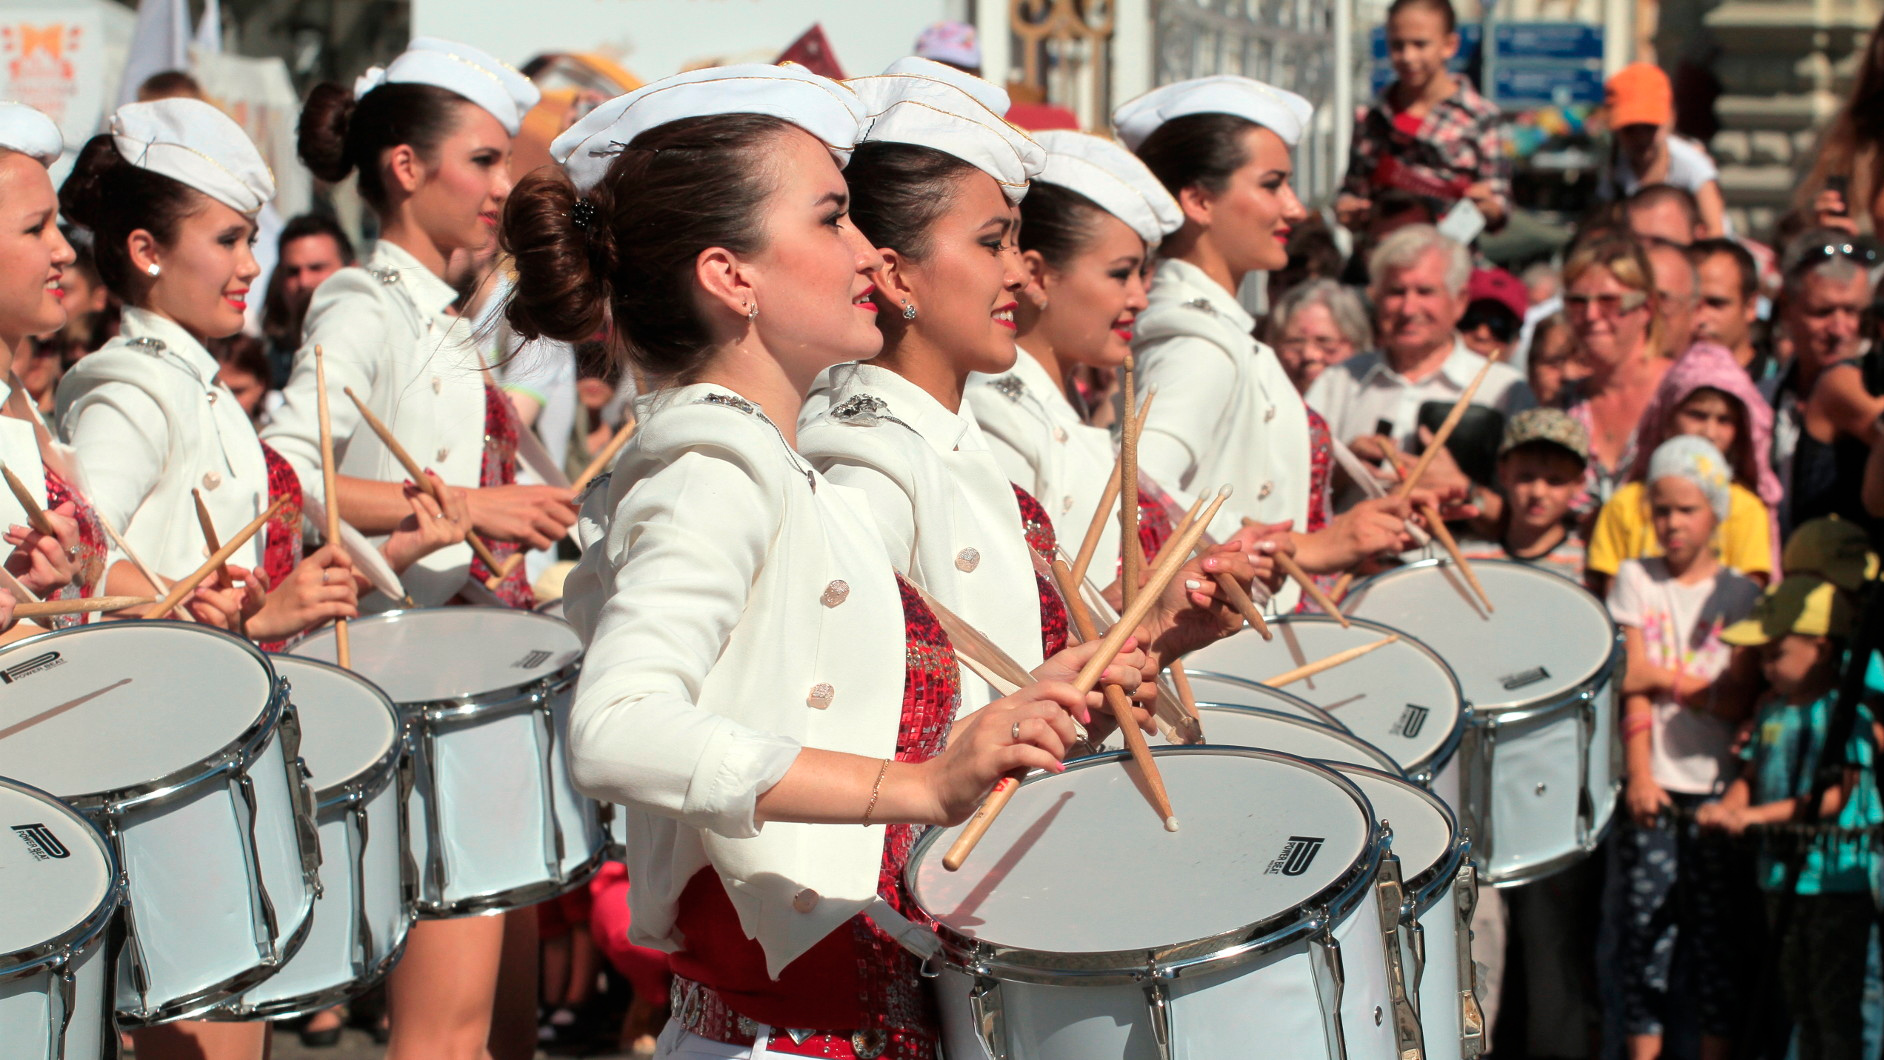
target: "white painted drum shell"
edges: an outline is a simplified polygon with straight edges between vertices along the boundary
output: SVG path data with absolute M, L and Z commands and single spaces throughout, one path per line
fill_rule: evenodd
M 1381 749 L 1346 731 L 1318 725 L 1308 718 L 1249 707 L 1200 702 L 1198 708 L 1205 739 L 1203 746 L 1247 747 L 1315 760 L 1321 760 L 1368 767 L 1404 777 L 1399 765 Z M 1155 746 L 1162 743 L 1162 737 L 1147 736 L 1148 742 Z
M 1424 960 L 1416 982 L 1409 982 L 1409 990 L 1416 999 L 1428 1060 L 1448 1060 L 1462 1054 L 1463 1032 L 1463 1004 L 1459 955 L 1459 931 L 1464 930 L 1458 922 L 1454 881 L 1439 892 L 1430 906 L 1416 917 L 1423 939 Z M 1448 1050 L 1445 1043 L 1455 1043 L 1456 1047 Z
M 0 1043 L 4 1043 L 8 1060 L 89 1060 L 114 1055 L 116 1028 L 111 1018 L 112 1007 L 110 965 L 105 934 L 101 932 L 77 949 L 66 968 L 41 967 L 14 976 L 0 970 Z M 71 1021 L 65 1025 L 63 1042 L 58 1041 L 58 978 L 68 969 L 73 978 Z
M 1307 719 L 1342 732 L 1348 732 L 1350 728 L 1325 709 L 1284 691 L 1270 688 L 1242 678 L 1187 666 L 1186 671 L 1196 701 L 1260 709 Z

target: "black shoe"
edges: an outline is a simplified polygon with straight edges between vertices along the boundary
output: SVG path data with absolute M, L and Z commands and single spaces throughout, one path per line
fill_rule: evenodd
M 309 1048 L 330 1048 L 338 1045 L 341 1037 L 343 1028 L 339 1025 L 322 1030 L 312 1031 L 304 1028 L 299 1031 L 299 1037 L 303 1046 Z

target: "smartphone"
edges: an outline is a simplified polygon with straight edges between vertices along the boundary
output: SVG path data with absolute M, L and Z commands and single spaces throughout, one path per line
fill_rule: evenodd
M 1837 212 L 1837 216 L 1849 216 L 1849 199 L 1850 179 L 1849 175 L 1838 174 L 1828 177 L 1825 190 L 1838 192 L 1841 202 L 1841 207 Z

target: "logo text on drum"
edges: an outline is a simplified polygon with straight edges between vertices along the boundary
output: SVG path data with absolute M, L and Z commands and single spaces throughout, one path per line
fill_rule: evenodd
M 1280 854 L 1268 864 L 1264 874 L 1281 874 L 1287 876 L 1299 876 L 1306 872 L 1325 841 L 1325 837 L 1290 836 Z
M 51 831 L 44 823 L 28 824 L 11 826 L 12 830 L 19 836 L 37 861 L 67 858 L 71 852 Z

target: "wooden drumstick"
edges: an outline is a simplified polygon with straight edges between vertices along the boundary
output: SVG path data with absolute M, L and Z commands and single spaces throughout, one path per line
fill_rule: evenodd
M 38 601 L 39 597 L 27 588 L 2 566 L 0 566 L 0 590 L 4 590 L 14 597 L 17 604 L 24 604 Z
M 193 488 L 191 491 L 200 528 L 209 553 L 214 554 L 221 549 L 214 526 L 213 519 L 199 491 Z M 225 587 L 234 588 L 234 582 L 226 563 L 218 565 L 217 572 Z M 246 636 L 246 623 L 238 612 L 233 618 L 235 630 L 239 635 Z
M 1121 463 L 1115 460 L 1114 469 L 1098 505 L 1095 510 L 1071 568 L 1076 576 L 1076 581 L 1084 581 L 1098 544 L 1103 527 L 1107 519 L 1111 517 L 1121 489 Z M 1145 400 L 1139 406 L 1137 412 L 1137 426 L 1141 431 L 1157 392 L 1154 386 L 1148 390 Z
M 1178 824 L 1159 770 L 1132 712 L 1132 704 L 1122 689 L 1116 685 L 1108 683 L 1102 686 L 1105 703 L 1115 717 L 1127 748 L 1145 780 L 1154 805 L 1167 831 L 1178 831 Z M 1056 558 L 1050 566 L 1066 603 L 1069 616 L 1082 639 L 1089 642 L 1099 637 L 1098 631 L 1090 613 L 1078 591 L 1079 585 L 1064 562 Z
M 57 539 L 57 532 L 44 510 L 37 502 L 21 481 L 4 463 L 0 463 L 0 476 L 4 476 L 6 483 L 24 512 L 31 528 L 43 535 Z
M 1501 354 L 1495 350 L 1461 394 L 1415 463 L 1411 471 L 1406 473 L 1395 495 L 1402 499 L 1408 499 L 1429 466 L 1446 444 L 1487 375 Z
M 1123 606 L 1128 608 L 1136 598 L 1142 577 L 1143 557 L 1138 534 L 1139 516 L 1138 462 L 1137 457 L 1139 424 L 1136 413 L 1134 358 L 1128 353 L 1123 364 L 1123 407 L 1121 441 L 1117 462 L 1120 474 L 1121 491 L 1119 505 L 1121 596 Z
M 1488 612 L 1496 610 L 1473 568 L 1461 551 L 1456 541 L 1435 506 L 1429 504 L 1420 506 L 1432 528 L 1434 536 L 1441 544 Z
M 324 497 L 325 535 L 328 542 L 337 545 L 340 538 L 340 522 L 336 459 L 329 400 L 324 367 L 324 351 L 319 343 L 314 350 L 317 384 L 317 412 Z M 335 620 L 336 661 L 343 668 L 350 668 L 350 639 L 347 619 L 341 618 Z
M 90 613 L 107 613 L 154 603 L 157 598 L 150 596 L 104 596 L 17 604 L 14 610 L 15 618 L 31 618 Z
M 1296 581 L 1313 602 L 1337 621 L 1344 628 L 1349 628 L 1351 624 L 1332 599 L 1317 585 L 1309 574 L 1287 553 L 1279 551 L 1272 555 L 1276 563 L 1286 575 Z
M 278 499 L 253 520 L 239 531 L 199 568 L 173 586 L 147 618 L 160 619 L 167 615 L 204 580 L 221 566 L 267 524 L 287 503 L 289 498 L 284 496 Z
M 343 391 L 356 405 L 365 421 L 404 468 L 412 481 L 428 492 L 443 510 L 446 503 L 438 483 L 421 468 L 386 426 L 349 387 L 343 387 Z M 505 566 L 491 551 L 485 541 L 473 530 L 467 530 L 467 541 L 477 555 L 494 574 L 483 582 L 487 588 L 494 588 L 501 580 L 497 573 Z
M 142 561 L 104 515 L 94 508 L 93 514 L 101 527 L 117 548 L 154 590 L 160 593 L 167 591 L 171 583 L 158 575 Z M 187 610 L 176 611 L 177 616 L 185 621 L 193 623 L 199 621 Z
M 1344 650 L 1285 672 L 1263 681 L 1264 685 L 1277 688 L 1318 674 L 1398 641 L 1402 635 L 1398 633 L 1393 633 L 1376 641 Z
M 572 493 L 578 494 L 596 477 L 611 466 L 614 459 L 632 437 L 637 426 L 637 420 L 631 419 L 621 427 L 604 448 L 569 486 Z M 521 550 L 505 560 L 495 579 L 499 582 L 508 577 L 525 560 L 526 550 Z
M 944 869 L 957 872 L 1018 788 L 1019 780 L 1011 774 L 1000 779 L 950 847 L 943 859 Z
M 1173 686 L 1180 703 L 1184 710 L 1194 722 L 1200 721 L 1200 715 L 1196 703 L 1195 694 L 1181 660 L 1173 660 L 1167 668 L 1172 678 Z
M 1187 560 L 1207 525 L 1231 493 L 1226 485 L 1184 535 L 1166 548 L 1157 567 L 1138 597 L 1106 634 L 1098 651 L 1081 670 L 1074 683 L 1076 688 L 1083 693 L 1093 690 L 1108 660 L 1116 656 L 1123 643 L 1143 620 Z
M 1247 591 L 1238 580 L 1227 572 L 1216 572 L 1211 576 L 1232 606 L 1255 631 L 1266 641 L 1273 639 L 1273 634 L 1259 608 Z M 1179 523 L 1173 535 L 1174 539 L 1185 534 L 1197 520 L 1202 501 L 1201 497 Z M 1194 555 L 1201 560 L 1207 553 L 1209 547 L 1200 537 L 1194 549 Z M 1209 519 L 1203 520 L 1206 527 Z

